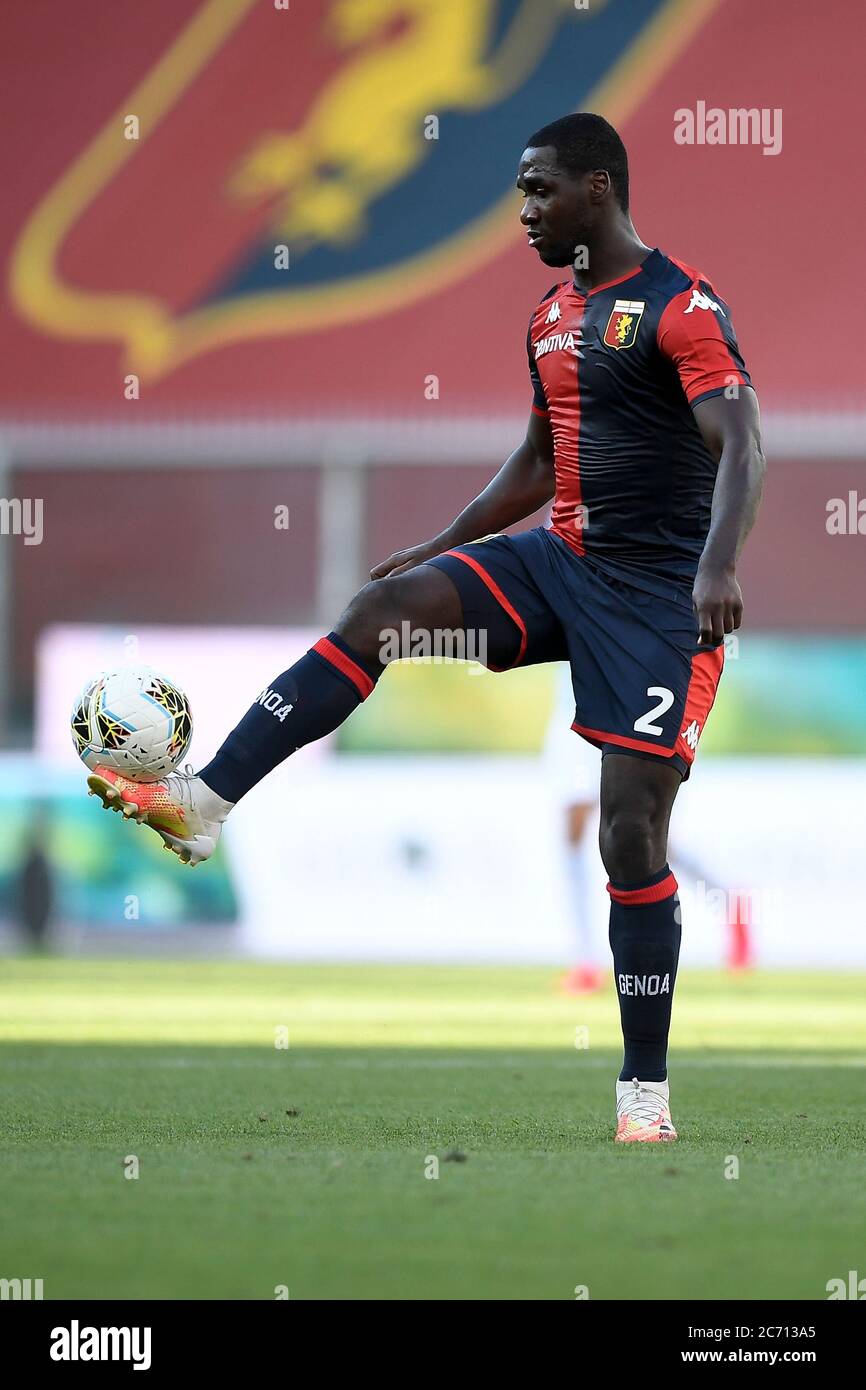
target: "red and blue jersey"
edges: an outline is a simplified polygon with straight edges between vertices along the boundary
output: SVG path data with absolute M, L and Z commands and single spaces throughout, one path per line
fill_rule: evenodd
M 648 580 L 691 585 L 709 528 L 716 466 L 693 417 L 692 408 L 702 400 L 751 383 L 732 326 L 730 310 L 705 275 L 655 249 L 634 272 L 584 294 L 570 280 L 552 287 L 531 316 L 527 347 L 534 392 L 533 409 L 549 418 L 554 442 L 556 487 L 550 526 L 576 553 L 641 574 Z

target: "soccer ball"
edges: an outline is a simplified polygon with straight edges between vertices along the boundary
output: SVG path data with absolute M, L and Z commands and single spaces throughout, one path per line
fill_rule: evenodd
M 186 754 L 192 735 L 192 718 L 188 699 L 180 689 L 149 667 L 137 666 L 122 668 L 98 675 L 88 683 L 74 704 L 71 719 L 72 738 L 80 758 L 91 771 L 105 765 L 135 782 L 154 782 L 172 772 Z

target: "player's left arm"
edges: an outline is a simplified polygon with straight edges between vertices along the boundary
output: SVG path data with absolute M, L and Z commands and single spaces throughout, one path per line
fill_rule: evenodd
M 704 645 L 716 644 L 741 624 L 743 608 L 742 594 L 736 576 L 736 564 L 759 507 L 765 467 L 761 443 L 758 405 L 732 323 L 730 309 L 708 281 L 693 272 L 694 277 L 688 287 L 673 297 L 661 314 L 657 331 L 658 348 L 676 368 L 686 398 L 717 469 L 709 530 L 693 587 L 693 600 L 699 627 L 699 642 Z
M 693 405 L 694 417 L 709 451 L 718 465 L 712 503 L 710 527 L 694 583 L 693 599 L 699 627 L 699 643 L 707 645 L 717 643 L 741 625 L 743 609 L 742 593 L 736 575 L 736 566 L 743 546 L 756 518 L 762 494 L 765 464 L 760 435 L 760 420 L 757 398 L 751 386 L 742 386 L 735 395 L 720 394 L 711 396 Z

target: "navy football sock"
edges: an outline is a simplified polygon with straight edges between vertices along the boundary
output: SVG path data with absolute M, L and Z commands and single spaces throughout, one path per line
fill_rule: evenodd
M 266 688 L 222 745 L 212 760 L 199 774 L 208 787 L 229 802 L 237 802 L 269 772 L 298 748 L 333 732 L 372 691 L 383 667 L 372 669 L 355 654 L 343 639 L 333 632 L 319 640 L 310 651 Z
M 673 994 L 681 939 L 680 914 L 676 880 L 667 865 L 643 883 L 627 885 L 607 883 L 611 901 L 609 937 L 614 959 L 614 968 L 624 1040 L 624 1061 L 619 1080 L 664 1081 L 667 1076 L 666 1060 Z

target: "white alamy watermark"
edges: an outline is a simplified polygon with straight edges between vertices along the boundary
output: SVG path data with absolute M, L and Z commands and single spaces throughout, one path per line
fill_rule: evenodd
M 688 921 L 692 914 L 706 914 L 715 925 L 723 927 L 735 921 L 744 926 L 766 925 L 774 920 L 779 920 L 783 907 L 783 898 L 780 890 L 739 887 L 712 886 L 698 879 L 693 886 L 680 884 L 678 890 L 682 912 Z
M 485 629 L 429 629 L 413 627 L 408 620 L 403 620 L 399 628 L 384 629 L 380 631 L 379 661 L 384 665 L 397 660 L 414 663 L 447 664 L 458 662 L 478 663 L 483 668 L 487 663 L 487 634 Z
M 69 1327 L 57 1326 L 51 1332 L 50 1358 L 55 1361 L 119 1361 L 132 1362 L 134 1370 L 148 1370 L 151 1364 L 151 1327 L 99 1327 L 86 1325 L 82 1327 L 77 1319 L 73 1319 Z
M 866 1278 L 860 1278 L 858 1271 L 850 1269 L 847 1273 L 847 1278 L 837 1277 L 829 1279 L 825 1286 L 829 1301 L 838 1300 L 854 1300 L 861 1301 L 866 1300 Z
M 764 155 L 778 155 L 782 149 L 782 108 L 728 108 L 708 107 L 706 102 L 698 100 L 694 108 L 678 108 L 674 113 L 674 142 L 681 145 L 761 145 Z
M 43 539 L 43 499 L 0 498 L 0 535 L 5 536 L 10 535 L 23 536 L 25 545 L 40 545 Z
M 17 1278 L 0 1278 L 0 1301 L 21 1301 L 42 1300 L 44 1296 L 43 1291 L 43 1278 Z
M 866 497 L 861 498 L 854 489 L 848 491 L 847 498 L 832 498 L 827 501 L 826 506 L 827 515 L 825 525 L 827 533 L 831 535 L 866 535 Z

